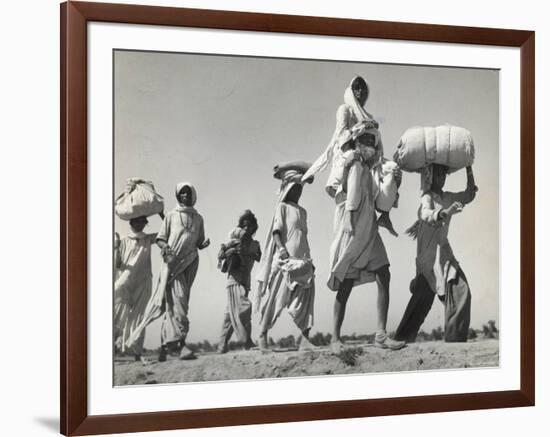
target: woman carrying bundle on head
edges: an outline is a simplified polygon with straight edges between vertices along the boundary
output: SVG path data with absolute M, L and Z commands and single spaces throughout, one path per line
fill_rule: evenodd
M 308 350 L 314 348 L 309 339 L 309 332 L 313 324 L 314 299 L 315 299 L 314 269 L 307 237 L 307 212 L 299 203 L 303 189 L 302 176 L 310 166 L 306 163 L 296 162 L 274 167 L 274 177 L 282 181 L 271 226 L 268 233 L 264 252 L 261 259 L 259 272 L 256 308 L 260 310 L 260 329 L 259 346 L 262 351 L 268 350 L 267 339 L 268 330 L 272 328 L 285 307 L 300 331 L 300 350 Z
M 146 362 L 142 355 L 145 335 L 145 330 L 141 330 L 140 334 L 130 348 L 125 343 L 141 323 L 145 315 L 145 310 L 152 293 L 151 248 L 155 241 L 157 233 L 145 233 L 144 229 L 148 223 L 147 217 L 158 213 L 164 219 L 163 211 L 164 206 L 162 197 L 157 194 L 152 183 L 138 178 L 130 178 L 127 183 L 127 188 L 117 199 L 115 206 L 115 212 L 119 218 L 129 222 L 130 232 L 121 239 L 118 233 L 115 233 L 114 249 L 115 271 L 114 298 L 114 327 L 115 349 L 123 353 L 128 351 L 134 355 L 136 361 Z
M 234 331 L 238 340 L 244 344 L 245 349 L 249 349 L 254 346 L 251 337 L 251 318 L 252 306 L 248 297 L 251 283 L 251 271 L 254 263 L 260 261 L 261 251 L 259 243 L 253 237 L 258 228 L 257 220 L 252 211 L 246 210 L 239 218 L 237 227 L 230 232 L 228 242 L 222 245 L 218 255 L 221 271 L 227 273 L 227 304 L 224 314 L 220 339 L 218 346 L 218 353 L 226 353 L 228 349 L 228 343 Z
M 116 348 L 122 352 L 130 351 L 134 354 L 135 360 L 145 362 L 142 356 L 145 330 L 142 331 L 137 341 L 130 348 L 126 347 L 125 342 L 142 320 L 144 316 L 146 306 L 151 296 L 152 290 L 151 247 L 154 243 L 157 234 L 146 234 L 143 230 L 148 223 L 146 216 L 129 219 L 130 233 L 121 239 L 116 232 L 114 245 L 116 276 L 114 290 L 114 331 Z

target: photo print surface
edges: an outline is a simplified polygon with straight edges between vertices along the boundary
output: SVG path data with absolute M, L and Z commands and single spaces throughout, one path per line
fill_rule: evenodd
M 114 50 L 114 128 L 113 361 L 115 386 L 132 385 L 489 367 L 499 367 L 499 70 L 482 69 Z

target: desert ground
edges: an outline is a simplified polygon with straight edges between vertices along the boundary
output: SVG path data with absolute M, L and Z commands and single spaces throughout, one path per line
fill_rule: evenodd
M 166 362 L 159 363 L 154 356 L 150 356 L 148 364 L 133 361 L 132 357 L 119 357 L 115 359 L 114 373 L 116 386 L 128 385 L 161 384 L 204 381 L 299 377 L 317 375 L 327 375 L 384 372 L 418 371 L 440 369 L 495 367 L 499 366 L 499 341 L 495 339 L 484 339 L 463 343 L 445 343 L 441 341 L 431 341 L 410 344 L 400 351 L 381 350 L 370 343 L 347 344 L 346 352 L 336 355 L 332 354 L 328 347 L 320 347 L 313 351 L 304 352 L 290 349 L 275 349 L 267 353 L 263 353 L 256 349 L 231 351 L 225 354 L 208 353 L 198 354 L 196 360 L 182 361 L 175 356 L 169 356 Z

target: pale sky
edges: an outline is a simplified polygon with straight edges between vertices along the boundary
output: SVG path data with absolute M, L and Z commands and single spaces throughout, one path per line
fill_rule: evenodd
M 452 219 L 449 240 L 470 284 L 472 295 L 472 326 L 478 328 L 490 319 L 499 320 L 499 76 L 496 70 L 236 57 L 187 54 L 116 51 L 115 57 L 115 149 L 114 190 L 116 195 L 123 191 L 128 177 L 139 177 L 153 181 L 158 192 L 164 196 L 167 211 L 175 206 L 174 187 L 178 181 L 190 181 L 196 186 L 198 194 L 197 210 L 204 216 L 206 232 L 213 245 L 200 252 L 199 270 L 191 292 L 189 341 L 217 341 L 226 304 L 225 277 L 217 268 L 216 253 L 244 209 L 250 209 L 256 214 L 260 226 L 256 237 L 263 246 L 274 209 L 278 184 L 272 176 L 272 168 L 276 163 L 292 160 L 314 160 L 326 147 L 334 131 L 336 110 L 343 101 L 343 93 L 353 76 L 359 74 L 368 81 L 371 93 L 365 107 L 379 121 L 386 157 L 391 158 L 400 137 L 407 128 L 415 125 L 432 126 L 449 123 L 467 128 L 472 132 L 476 148 L 474 172 L 479 191 L 476 200 Z M 399 208 L 390 212 L 399 235 L 397 239 L 380 229 L 390 260 L 391 284 L 388 332 L 397 327 L 409 298 L 409 283 L 415 274 L 415 242 L 402 232 L 415 221 L 419 202 L 419 175 L 404 173 Z M 311 332 L 331 332 L 334 294 L 326 286 L 334 209 L 334 202 L 323 189 L 329 173 L 325 171 L 316 177 L 315 183 L 304 188 L 301 204 L 308 210 L 309 241 L 316 270 L 315 324 Z M 373 333 L 376 327 L 376 287 L 375 283 L 354 288 L 348 304 L 342 334 Z M 275 339 L 298 331 L 285 312 L 269 334 Z M 443 305 L 436 300 L 423 328 L 428 331 L 443 324 Z M 446 190 L 461 191 L 467 182 L 465 172 L 461 170 L 447 179 Z M 148 327 L 145 346 L 151 348 L 159 346 L 160 334 L 158 321 Z M 160 263 L 159 249 L 153 249 L 153 272 L 155 285 Z M 153 216 L 145 232 L 158 232 L 161 219 Z M 130 225 L 116 218 L 115 229 L 123 236 Z M 253 316 L 253 337 L 258 334 Z

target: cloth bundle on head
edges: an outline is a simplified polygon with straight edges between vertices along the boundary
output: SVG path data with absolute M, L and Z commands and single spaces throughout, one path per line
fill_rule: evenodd
M 294 185 L 306 183 L 311 183 L 313 180 L 313 176 L 302 182 L 303 176 L 310 167 L 309 163 L 302 161 L 292 161 L 274 166 L 274 178 L 281 180 L 281 184 L 278 193 L 277 201 L 274 211 L 275 212 L 278 204 L 285 201 L 287 194 Z M 260 262 L 256 278 L 258 282 L 258 288 L 255 297 L 255 309 L 259 310 L 259 301 L 267 289 L 268 281 L 271 270 L 276 247 L 273 237 L 273 228 L 275 216 L 273 216 L 270 225 L 266 241 Z
M 462 127 L 447 124 L 435 127 L 427 127 L 417 126 L 407 129 L 401 137 L 394 155 L 394 159 L 404 171 L 419 172 L 428 164 L 439 164 L 447 166 L 449 173 L 456 171 L 473 164 L 475 157 L 475 150 L 473 138 L 470 131 Z
M 353 139 L 348 130 L 343 126 L 336 126 L 334 133 L 328 145 L 325 150 L 317 159 L 303 176 L 303 181 L 324 170 L 332 160 L 336 149 L 340 148 L 345 143 Z M 353 86 L 356 81 L 363 79 L 370 93 L 368 82 L 359 76 L 355 76 L 351 81 L 344 93 L 344 104 L 352 110 L 358 125 L 368 121 L 374 121 L 374 118 L 363 108 L 353 92 Z M 377 140 L 380 156 L 383 156 L 383 146 L 380 140 Z M 376 128 L 372 130 L 375 131 L 380 139 L 380 134 Z
M 290 178 L 294 178 L 298 175 L 301 177 L 306 173 L 312 164 L 304 161 L 292 161 L 275 165 L 273 170 L 274 172 L 274 178 L 282 180 Z M 297 183 L 301 180 L 296 179 Z
M 127 187 L 125 192 L 118 196 L 115 202 L 115 212 L 118 217 L 123 220 L 129 220 L 143 216 L 148 217 L 163 212 L 164 208 L 164 199 L 156 191 L 152 182 L 139 178 L 129 178 L 127 181 Z
M 304 180 L 302 180 L 304 174 L 307 172 L 311 165 L 310 163 L 303 161 L 293 161 L 289 162 L 283 163 L 274 166 L 273 173 L 274 178 L 281 180 L 281 185 L 278 192 L 280 196 L 278 202 L 284 201 L 284 198 L 290 189 L 295 184 L 312 183 L 314 179 L 313 176 Z

